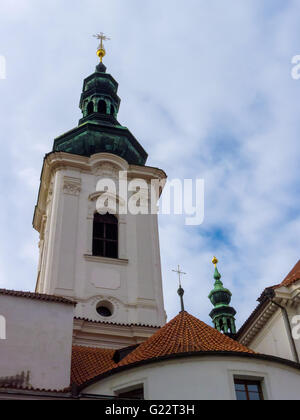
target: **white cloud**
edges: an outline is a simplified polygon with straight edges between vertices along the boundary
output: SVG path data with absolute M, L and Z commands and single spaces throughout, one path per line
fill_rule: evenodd
M 291 57 L 300 52 L 298 21 L 300 6 L 296 1 L 276 2 L 267 0 L 221 1 L 156 1 L 146 2 L 113 0 L 109 2 L 89 0 L 85 2 L 56 2 L 45 0 L 38 8 L 36 1 L 13 2 L 19 26 L 9 24 L 13 14 L 12 3 L 7 2 L 5 13 L 1 14 L 0 35 L 7 40 L 8 79 L 1 84 L 0 113 L 2 117 L 2 174 L 6 180 L 7 199 L 1 210 L 9 213 L 16 196 L 21 197 L 22 206 L 16 206 L 14 220 L 22 220 L 13 229 L 19 229 L 21 251 L 30 248 L 26 265 L 20 252 L 27 285 L 34 285 L 36 268 L 32 261 L 32 247 L 28 245 L 28 238 L 33 238 L 30 221 L 37 193 L 36 188 L 44 153 L 51 150 L 53 138 L 76 125 L 80 115 L 77 105 L 81 91 L 82 79 L 91 73 L 96 63 L 94 33 L 103 29 L 113 39 L 107 46 L 108 54 L 105 60 L 108 69 L 120 84 L 119 93 L 122 99 L 119 120 L 129 128 L 149 153 L 149 164 L 162 167 L 171 177 L 204 178 L 206 183 L 206 216 L 204 224 L 197 228 L 186 227 L 181 217 L 161 217 L 161 246 L 166 302 L 170 317 L 178 311 L 177 284 L 171 269 L 180 263 L 188 274 L 185 280 L 187 309 L 206 320 L 211 306 L 207 296 L 213 284 L 213 267 L 210 262 L 213 255 L 217 253 L 224 282 L 233 291 L 233 302 L 239 312 L 239 323 L 247 317 L 264 286 L 280 282 L 299 257 L 299 160 L 300 150 L 298 140 L 300 83 L 291 79 Z M 8 257 L 5 266 L 12 277 L 18 277 L 18 272 Z M 2 229 L 4 241 L 11 241 L 11 221 Z M 25 175 L 31 190 L 23 191 L 19 174 Z M 17 283 L 21 289 L 24 283 L 21 278 Z

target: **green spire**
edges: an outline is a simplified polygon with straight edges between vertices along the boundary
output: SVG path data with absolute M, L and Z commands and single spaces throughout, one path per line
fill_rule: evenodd
M 214 277 L 216 281 L 217 279 L 217 281 L 221 279 L 222 276 L 221 275 L 218 270 L 217 266 L 216 265 L 215 270 Z
M 217 267 L 218 261 L 215 256 L 212 262 L 215 266 L 214 278 L 215 280 L 214 288 L 208 296 L 210 300 L 214 307 L 210 314 L 216 329 L 228 335 L 233 337 L 236 333 L 235 318 L 236 313 L 235 309 L 230 306 L 232 294 L 228 289 L 224 288 L 223 284 L 221 280 L 221 275 L 219 272 Z

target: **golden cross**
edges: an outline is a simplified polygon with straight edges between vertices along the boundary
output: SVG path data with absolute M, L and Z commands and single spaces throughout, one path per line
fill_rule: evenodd
M 174 272 L 178 274 L 179 282 L 179 286 L 181 289 L 181 276 L 184 275 L 188 274 L 182 271 L 181 270 L 179 264 L 177 270 L 171 270 Z

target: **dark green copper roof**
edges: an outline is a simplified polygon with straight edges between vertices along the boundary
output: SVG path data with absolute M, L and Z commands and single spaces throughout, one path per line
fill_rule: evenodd
M 54 140 L 54 144 L 53 151 L 61 151 L 78 155 L 90 157 L 92 154 L 103 152 L 116 154 L 124 159 L 130 164 L 145 165 L 148 156 L 146 152 L 140 144 L 127 128 L 120 125 L 117 119 L 117 115 L 121 101 L 117 94 L 118 84 L 111 75 L 106 73 L 106 67 L 101 63 L 96 68 L 95 73 L 85 79 L 83 85 L 83 90 L 80 101 L 80 108 L 83 114 L 83 118 L 79 122 L 79 126 L 60 136 Z
M 214 276 L 215 281 L 214 288 L 210 293 L 208 297 L 215 308 L 209 314 L 212 319 L 215 326 L 219 331 L 223 331 L 225 334 L 232 335 L 236 334 L 236 330 L 235 319 L 236 312 L 234 308 L 230 306 L 232 294 L 227 288 L 225 288 L 221 280 L 221 275 L 218 270 L 217 265 L 217 258 L 216 260 Z
M 218 307 L 219 306 L 228 306 L 231 300 L 232 293 L 227 289 L 226 288 L 225 289 L 221 280 L 221 275 L 219 272 L 217 266 L 215 269 L 214 277 L 215 281 L 214 288 L 210 293 L 209 296 L 208 296 L 214 306 Z

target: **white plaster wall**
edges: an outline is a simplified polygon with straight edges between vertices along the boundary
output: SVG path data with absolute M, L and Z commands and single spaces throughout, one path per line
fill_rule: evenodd
M 36 388 L 57 390 L 67 388 L 70 384 L 70 374 L 73 320 L 74 306 L 52 302 L 48 302 L 18 297 L 0 295 L 0 314 L 6 318 L 6 340 L 0 340 L 0 378 L 13 376 L 30 371 L 30 385 Z
M 112 376 L 87 388 L 82 392 L 101 395 L 115 395 L 116 391 L 142 383 L 144 384 L 145 396 L 146 400 L 232 400 L 236 399 L 233 379 L 234 375 L 263 380 L 263 390 L 265 399 L 274 400 L 300 400 L 300 371 L 271 362 L 240 358 L 213 356 L 207 357 L 193 357 L 162 362 L 132 369 Z
M 92 240 L 93 216 L 96 209 L 96 199 L 91 199 L 91 195 L 96 192 L 97 181 L 102 178 L 115 178 L 120 170 L 131 170 L 127 163 L 122 159 L 113 155 L 99 154 L 89 158 L 80 158 L 87 163 L 86 170 L 73 169 L 70 162 L 52 172 L 51 181 L 53 188 L 51 202 L 48 206 L 46 227 L 38 291 L 75 298 L 79 302 L 76 309 L 76 316 L 95 320 L 101 320 L 125 323 L 138 323 L 159 326 L 164 325 L 166 319 L 163 299 L 157 215 L 119 215 L 119 260 L 115 261 L 86 257 L 92 254 Z M 112 318 L 101 318 L 95 309 L 100 300 L 107 300 L 115 306 Z M 149 180 L 156 174 L 146 167 L 147 175 L 139 175 Z M 72 155 L 67 157 L 72 160 Z
M 255 338 L 249 345 L 254 351 L 263 354 L 267 354 L 291 360 L 294 360 L 292 351 L 284 320 L 282 313 L 279 308 L 266 324 L 263 329 L 259 332 Z

